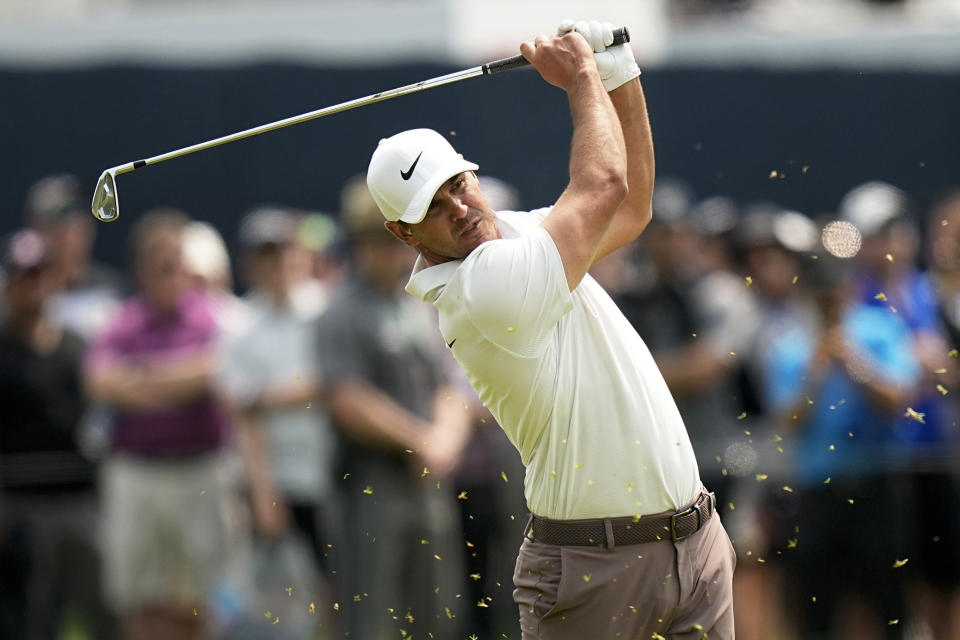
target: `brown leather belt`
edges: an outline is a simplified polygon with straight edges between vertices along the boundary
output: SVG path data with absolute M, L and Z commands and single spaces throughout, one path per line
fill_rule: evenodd
M 675 542 L 688 538 L 702 528 L 714 514 L 716 509 L 715 494 L 704 491 L 692 505 L 677 512 L 638 517 L 631 516 L 612 518 L 572 520 L 553 520 L 537 516 L 531 516 L 531 522 L 527 529 L 535 540 L 552 545 L 601 546 L 612 549 L 617 545 L 629 545 L 668 540 Z

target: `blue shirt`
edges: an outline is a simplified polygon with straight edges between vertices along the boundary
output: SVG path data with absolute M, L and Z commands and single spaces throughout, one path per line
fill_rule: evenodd
M 891 306 L 907 325 L 911 333 L 911 339 L 924 334 L 944 335 L 939 305 L 935 289 L 929 277 L 921 271 L 913 269 L 899 281 L 893 289 L 888 289 L 870 274 L 862 274 L 859 288 L 861 301 L 865 304 L 892 313 Z M 924 414 L 924 421 L 901 417 L 890 436 L 895 444 L 919 447 L 942 444 L 951 440 L 950 431 L 956 411 L 951 400 L 942 396 L 932 383 L 923 385 L 911 406 L 918 412 Z
M 898 416 L 882 413 L 875 409 L 863 385 L 853 380 L 845 368 L 833 367 L 816 389 L 809 390 L 806 378 L 819 335 L 798 323 L 784 330 L 779 339 L 772 341 L 765 357 L 767 377 L 766 399 L 771 407 L 785 412 L 807 393 L 812 403 L 798 428 L 795 441 L 791 447 L 796 459 L 798 481 L 805 486 L 821 485 L 826 478 L 837 475 L 854 475 L 886 471 L 887 443 Z M 920 371 L 911 349 L 909 329 L 903 321 L 887 309 L 863 305 L 849 309 L 843 319 L 843 327 L 854 350 L 869 358 L 874 374 L 892 383 L 910 387 L 919 379 Z

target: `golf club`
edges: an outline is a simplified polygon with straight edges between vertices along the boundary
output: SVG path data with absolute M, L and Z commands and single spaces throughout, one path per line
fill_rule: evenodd
M 489 75 L 530 65 L 523 56 L 519 55 L 490 62 L 482 65 L 370 95 L 258 126 L 144 159 L 116 166 L 105 170 L 97 182 L 92 201 L 92 212 L 95 218 L 103 222 L 115 221 L 119 216 L 119 198 L 116 185 L 116 176 L 128 172 L 210 148 L 318 118 L 389 99 L 483 75 Z M 613 46 L 629 42 L 630 38 L 628 28 L 622 27 L 614 31 Z

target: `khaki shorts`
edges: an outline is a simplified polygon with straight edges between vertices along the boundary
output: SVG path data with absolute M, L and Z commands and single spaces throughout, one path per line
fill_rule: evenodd
M 107 461 L 103 469 L 103 498 L 105 550 L 105 579 L 108 602 L 120 612 L 151 605 L 172 606 L 187 609 L 203 606 L 216 580 L 221 577 L 228 554 L 227 517 L 232 501 L 221 455 L 212 454 L 184 460 L 154 460 L 118 455 Z
M 736 560 L 733 548 L 718 516 L 714 515 L 697 533 L 678 542 L 664 540 L 650 543 L 616 546 L 613 550 L 592 546 L 551 545 L 526 537 L 521 546 L 514 575 L 514 599 L 519 606 L 523 640 L 620 639 L 665 638 L 669 640 L 732 640 L 734 636 L 732 592 L 732 577 Z

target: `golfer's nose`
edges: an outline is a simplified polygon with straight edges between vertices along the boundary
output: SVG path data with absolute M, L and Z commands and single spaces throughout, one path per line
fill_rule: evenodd
M 451 220 L 457 221 L 466 216 L 469 210 L 469 206 L 462 200 L 459 197 L 451 196 L 449 206 Z

